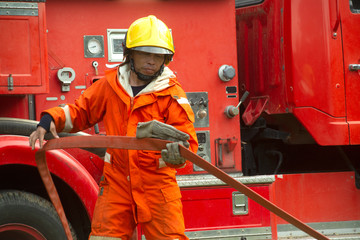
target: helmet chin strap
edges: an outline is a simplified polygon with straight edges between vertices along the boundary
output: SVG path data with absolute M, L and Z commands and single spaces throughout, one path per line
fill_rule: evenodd
M 135 70 L 134 63 L 133 59 L 131 57 L 130 62 L 130 67 L 133 72 L 137 75 L 138 79 L 145 82 L 149 82 L 155 79 L 159 76 L 161 75 L 164 70 L 164 64 L 162 64 L 161 68 L 153 75 L 146 75 L 139 72 Z

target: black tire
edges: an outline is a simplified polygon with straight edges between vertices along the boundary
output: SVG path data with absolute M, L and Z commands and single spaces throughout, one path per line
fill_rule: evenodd
M 61 240 L 65 240 L 66 236 L 64 230 L 57 214 L 52 204 L 48 201 L 34 194 L 20 191 L 9 190 L 0 192 L 0 239 L 28 240 L 33 239 Z M 73 232 L 73 238 L 76 239 L 76 238 Z

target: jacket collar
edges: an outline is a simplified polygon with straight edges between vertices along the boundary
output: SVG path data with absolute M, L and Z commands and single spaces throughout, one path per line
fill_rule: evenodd
M 149 83 L 139 94 L 144 94 L 153 92 L 157 92 L 165 89 L 173 85 L 176 80 L 176 76 L 175 75 L 169 68 L 165 66 L 163 73 L 158 77 L 154 80 Z M 129 83 L 130 75 L 130 67 L 129 63 L 119 67 L 118 74 L 118 79 L 120 84 L 128 94 L 133 98 L 133 94 L 131 86 Z

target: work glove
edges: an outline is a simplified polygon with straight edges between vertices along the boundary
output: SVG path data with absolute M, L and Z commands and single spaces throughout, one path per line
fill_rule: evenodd
M 180 144 L 186 147 L 190 147 L 188 141 L 190 139 L 189 135 L 181 131 L 170 125 L 160 122 L 156 120 L 154 120 L 147 122 L 139 122 L 137 127 L 136 138 L 156 138 L 164 140 L 172 141 L 174 143 L 166 143 L 166 149 L 161 150 L 161 156 L 164 161 L 175 165 L 184 164 L 186 160 L 180 154 L 179 148 L 179 144 Z
M 187 160 L 180 155 L 179 146 L 180 143 L 176 142 L 172 142 L 174 143 L 167 143 L 166 146 L 167 149 L 163 149 L 161 152 L 162 159 L 166 162 L 175 165 L 181 165 L 185 163 L 186 161 Z

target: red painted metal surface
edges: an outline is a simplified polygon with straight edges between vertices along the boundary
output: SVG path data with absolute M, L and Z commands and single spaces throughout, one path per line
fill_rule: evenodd
M 318 1 L 314 2 L 309 0 L 279 1 L 268 0 L 259 5 L 236 9 L 239 46 L 238 50 L 239 68 L 239 79 L 241 88 L 249 91 L 251 97 L 269 97 L 269 101 L 264 111 L 269 114 L 293 113 L 320 145 L 350 145 L 345 100 L 345 87 L 344 72 L 349 72 L 343 64 L 342 33 L 338 23 L 339 19 L 338 15 L 345 11 L 345 22 L 349 27 L 359 21 L 359 16 L 350 15 L 349 1 L 341 1 L 340 10 L 336 6 L 336 1 Z M 358 35 L 355 31 L 348 29 L 344 35 L 344 46 L 345 56 L 349 51 L 353 62 L 359 62 L 359 51 L 354 51 L 352 42 L 356 40 Z M 354 120 L 353 135 L 355 139 L 357 126 L 355 120 L 360 118 L 355 102 L 347 96 L 346 103 Z M 346 93 L 357 95 L 356 87 L 348 83 Z M 356 73 L 350 73 L 352 78 L 358 77 Z M 337 37 L 333 37 L 335 28 Z
M 255 202 L 249 199 L 248 206 L 248 213 L 243 215 L 236 215 L 232 214 L 232 193 L 238 191 L 228 187 L 204 187 L 202 188 L 183 189 L 182 193 L 182 200 L 185 211 L 184 212 L 185 223 L 188 231 L 203 230 L 209 230 L 220 227 L 225 229 L 232 228 L 264 227 L 270 227 L 270 215 L 268 211 Z M 269 199 L 269 186 L 251 186 L 251 189 L 267 199 Z M 205 213 L 212 213 L 211 217 Z M 218 211 L 220 207 L 222 211 Z
M 317 1 L 314 5 L 312 1 L 292 1 L 290 6 L 285 5 L 285 14 L 289 14 L 289 16 L 285 16 L 285 20 L 290 20 L 291 39 L 284 38 L 285 43 L 291 43 L 291 47 L 292 59 L 286 59 L 286 67 L 290 67 L 292 71 L 291 84 L 289 87 L 293 87 L 294 97 L 294 103 L 296 108 L 305 107 L 309 107 L 317 109 L 333 117 L 345 117 L 345 99 L 342 58 L 341 37 L 333 38 L 333 33 L 331 27 L 329 1 Z M 303 122 L 308 120 L 301 119 Z M 313 16 L 310 18 L 306 16 Z
M 244 112 L 242 116 L 242 118 L 245 124 L 249 126 L 251 126 L 260 116 L 263 112 L 265 107 L 268 102 L 269 99 L 268 96 L 264 96 L 266 97 L 255 97 L 251 99 Z
M 348 68 L 350 64 L 360 64 L 360 47 L 358 43 L 359 41 L 360 29 L 354 26 L 359 26 L 360 20 L 360 14 L 352 12 L 349 5 L 349 1 L 339 1 L 339 10 L 341 14 L 341 22 L 342 36 L 344 55 L 344 70 L 345 76 L 346 98 L 346 106 L 347 120 L 349 124 L 350 138 L 350 144 L 354 145 L 356 144 L 360 144 L 360 125 L 359 121 L 360 117 L 360 110 L 359 106 L 360 98 L 360 71 L 352 71 Z
M 307 129 L 320 145 L 349 145 L 348 132 L 345 115 L 345 100 L 344 71 L 342 59 L 342 51 L 340 30 L 337 38 L 333 38 L 332 23 L 330 16 L 330 10 L 329 1 L 319 1 L 310 8 L 308 7 L 310 2 L 303 1 L 293 2 L 291 8 L 291 48 L 292 56 L 290 68 L 292 69 L 292 83 L 295 107 L 294 114 Z M 314 17 L 310 19 L 305 17 L 310 15 Z M 327 127 L 326 131 L 323 130 L 325 124 Z M 297 22 L 296 19 L 303 19 Z M 323 121 L 316 121 L 320 118 Z M 311 114 L 316 112 L 321 114 Z
M 344 118 L 336 118 L 329 115 L 318 109 L 310 107 L 306 107 L 304 108 L 294 108 L 293 112 L 296 117 L 302 121 L 303 126 L 307 128 L 309 131 L 311 130 L 312 135 L 316 142 L 322 145 L 345 145 L 349 144 L 349 140 L 348 125 Z M 302 120 L 306 119 L 306 121 Z
M 240 8 L 236 9 L 237 32 L 238 46 L 237 50 L 238 54 L 238 66 L 239 86 L 241 90 L 250 92 L 250 97 L 261 97 L 268 96 L 270 100 L 265 109 L 266 112 L 273 113 L 280 113 L 285 112 L 288 107 L 283 67 L 284 63 L 282 33 L 283 35 L 283 24 L 282 15 L 283 1 L 268 1 L 261 4 L 248 7 Z
M 307 222 L 322 222 L 343 221 L 360 220 L 360 191 L 354 186 L 354 173 L 350 172 L 340 172 L 338 173 L 324 173 L 302 174 L 282 175 L 278 176 L 274 184 L 274 197 L 273 202 L 295 216 Z M 277 217 L 278 224 L 284 224 L 285 222 Z
M 4 47 L 0 52 L 0 94 L 25 94 L 46 93 L 48 90 L 48 68 L 47 53 L 46 30 L 45 3 L 33 3 L 38 5 L 38 16 L 18 16 L 4 15 L 0 16 L 0 30 L 7 33 L 0 35 L 0 44 Z M 13 79 L 13 88 L 9 90 L 8 81 L 9 74 Z

